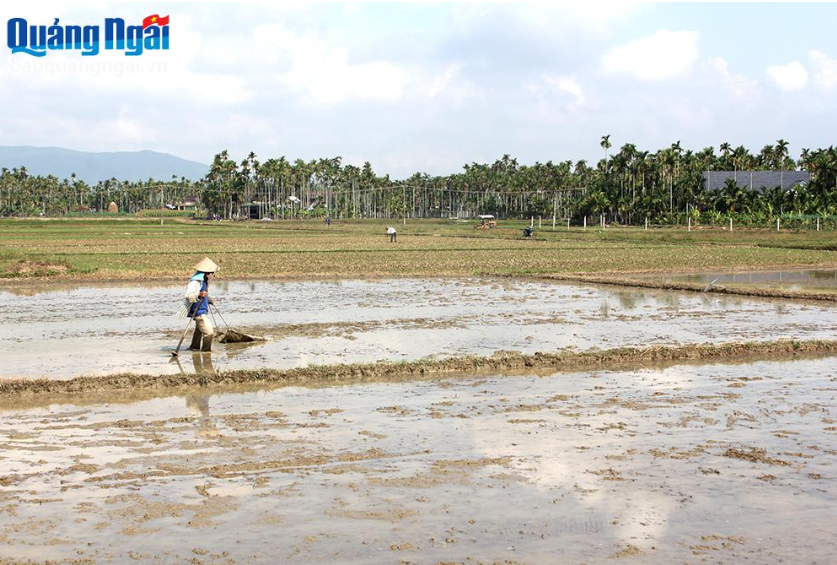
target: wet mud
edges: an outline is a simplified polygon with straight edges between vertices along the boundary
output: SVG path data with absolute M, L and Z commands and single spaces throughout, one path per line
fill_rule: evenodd
M 629 273 L 606 275 L 539 275 L 537 279 L 624 287 L 708 293 L 714 294 L 810 301 L 837 302 L 837 270 L 796 270 L 794 271 L 757 271 L 738 273 L 701 273 L 683 274 L 657 273 L 653 274 Z
M 310 387 L 188 388 L 134 402 L 90 403 L 80 394 L 76 402 L 0 410 L 0 562 L 111 563 L 530 563 L 830 562 L 837 551 L 834 511 L 837 497 L 837 357 L 737 364 L 676 365 L 665 368 L 598 369 L 535 375 L 478 374 L 447 378 Z
M 646 278 L 655 278 L 665 281 L 673 282 L 677 281 L 701 284 L 708 284 L 714 281 L 718 285 L 747 288 L 759 288 L 798 291 L 808 291 L 837 293 L 837 269 L 796 269 L 792 270 L 722 271 L 680 274 L 672 273 L 650 275 Z
M 697 362 L 748 360 L 769 358 L 790 359 L 808 356 L 818 357 L 837 354 L 837 340 L 810 340 L 804 341 L 785 340 L 773 342 L 753 342 L 715 345 L 703 344 L 674 347 L 661 346 L 568 352 L 524 354 L 513 352 L 499 352 L 487 357 L 474 356 L 407 362 L 380 362 L 372 364 L 345 364 L 286 369 L 265 368 L 252 370 L 216 371 L 212 364 L 211 355 L 207 353 L 191 353 L 196 373 L 181 372 L 177 375 L 129 374 L 79 377 L 61 380 L 49 379 L 0 379 L 0 407 L 6 402 L 16 402 L 15 396 L 75 394 L 89 392 L 112 392 L 217 385 L 231 385 L 251 383 L 284 384 L 321 384 L 396 381 L 437 377 L 442 375 L 501 371 L 559 369 L 564 371 L 585 368 L 639 367 L 688 361 Z
M 821 302 L 795 302 L 713 294 L 680 293 L 638 288 L 623 288 L 551 281 L 471 278 L 277 282 L 273 281 L 218 282 L 211 291 L 224 317 L 235 329 L 270 338 L 269 342 L 253 345 L 217 344 L 210 360 L 214 369 L 223 372 L 263 368 L 288 369 L 324 365 L 434 360 L 475 355 L 485 357 L 504 351 L 530 355 L 544 351 L 572 352 L 653 345 L 678 346 L 703 343 L 730 343 L 756 341 L 833 339 L 837 328 L 832 305 Z M 169 350 L 175 346 L 187 321 L 175 317 L 183 285 L 161 284 L 121 284 L 41 287 L 25 286 L 0 288 L 0 379 L 29 378 L 71 379 L 83 375 L 117 375 L 126 373 L 172 375 L 202 372 L 204 363 L 187 357 L 179 364 L 169 362 Z M 223 330 L 223 321 L 217 316 L 216 325 Z

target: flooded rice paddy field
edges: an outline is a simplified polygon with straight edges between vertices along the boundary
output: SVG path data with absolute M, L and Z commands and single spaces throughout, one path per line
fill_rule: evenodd
M 84 396 L 44 400 L 44 405 L 0 410 L 0 557 L 79 563 L 488 563 L 677 562 L 830 563 L 837 551 L 837 357 L 787 362 L 691 366 L 547 375 L 488 376 L 315 388 L 194 389 L 172 396 L 89 404 Z
M 184 286 L 180 284 L 122 284 L 36 287 L 30 285 L 0 287 L 0 377 L 42 377 L 61 379 L 83 375 L 125 373 L 162 374 L 265 367 L 280 368 L 492 354 L 498 351 L 534 352 L 636 346 L 791 339 L 832 339 L 837 325 L 830 305 L 734 296 L 601 287 L 547 281 L 456 279 L 353 280 L 336 282 L 216 282 L 211 291 L 225 319 L 235 327 L 271 337 L 272 341 L 251 345 L 216 345 L 212 356 L 182 356 L 181 363 L 170 363 L 169 349 L 175 347 L 186 321 L 175 317 Z
M 819 269 L 805 270 L 776 270 L 768 271 L 716 272 L 693 274 L 680 274 L 648 275 L 642 276 L 632 275 L 628 278 L 643 280 L 649 280 L 665 284 L 682 283 L 703 284 L 708 285 L 713 282 L 724 287 L 745 289 L 749 288 L 790 291 L 837 292 L 837 269 Z

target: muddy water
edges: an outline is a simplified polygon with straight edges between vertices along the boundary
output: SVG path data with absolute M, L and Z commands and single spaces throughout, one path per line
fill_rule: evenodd
M 0 558 L 78 559 L 86 563 L 273 563 L 278 562 L 405 563 L 518 563 L 609 562 L 609 558 L 658 563 L 686 562 L 827 563 L 837 552 L 837 358 L 742 365 L 685 366 L 627 372 L 596 372 L 548 376 L 488 377 L 320 388 L 243 389 L 233 392 L 204 389 L 127 404 L 86 405 L 82 396 L 75 403 L 1 411 L 0 437 Z
M 736 272 L 715 272 L 696 274 L 675 274 L 638 276 L 634 275 L 630 278 L 637 278 L 661 282 L 665 284 L 684 283 L 710 284 L 714 281 L 716 285 L 736 288 L 754 288 L 793 291 L 837 291 L 837 270 L 829 269 L 827 270 L 800 270 Z
M 227 323 L 273 337 L 272 341 L 251 346 L 219 345 L 211 356 L 181 355 L 180 364 L 171 363 L 168 352 L 179 340 L 185 321 L 175 317 L 182 285 L 124 285 L 60 287 L 3 287 L 0 291 L 0 377 L 34 377 L 67 378 L 83 374 L 146 373 L 155 374 L 263 367 L 286 368 L 310 365 L 411 359 L 469 354 L 489 355 L 501 349 L 528 352 L 574 349 L 793 338 L 833 338 L 837 324 L 830 306 L 725 296 L 622 289 L 534 281 L 405 279 L 384 281 L 299 282 L 219 282 L 212 291 Z

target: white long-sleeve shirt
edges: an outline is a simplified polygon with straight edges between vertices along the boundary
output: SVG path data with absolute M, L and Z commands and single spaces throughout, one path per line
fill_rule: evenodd
M 182 304 L 177 313 L 177 316 L 181 318 L 185 318 L 189 316 L 189 310 L 191 305 L 198 300 L 202 285 L 202 280 L 191 280 L 187 285 Z
M 198 280 L 191 280 L 188 284 L 186 288 L 185 294 L 185 298 L 191 303 L 195 302 L 198 298 L 201 290 L 202 285 L 202 281 Z

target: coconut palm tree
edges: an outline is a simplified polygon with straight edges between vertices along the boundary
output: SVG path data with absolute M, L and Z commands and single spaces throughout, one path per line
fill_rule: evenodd
M 610 140 L 611 134 L 602 136 L 600 143 L 600 146 L 604 149 L 605 153 L 605 161 L 607 164 L 608 155 L 608 151 L 612 146 Z
M 785 167 L 785 160 L 788 155 L 788 142 L 782 139 L 777 140 L 775 149 L 776 159 L 780 165 L 781 169 L 780 176 L 780 187 L 784 190 L 784 184 L 783 179 Z

